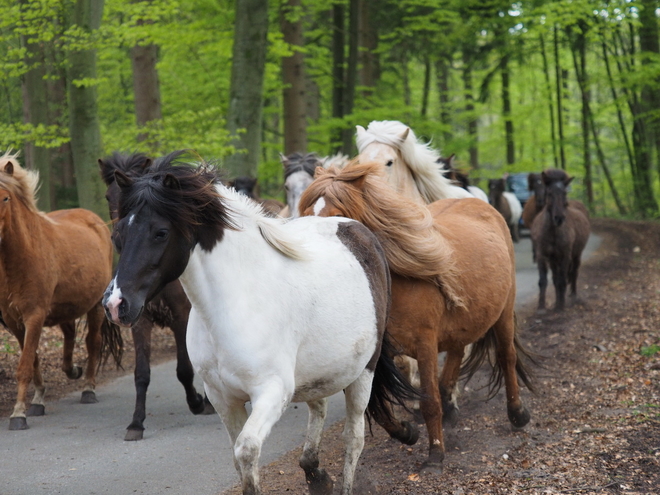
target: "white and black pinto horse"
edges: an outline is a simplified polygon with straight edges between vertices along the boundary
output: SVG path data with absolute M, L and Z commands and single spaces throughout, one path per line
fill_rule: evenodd
M 196 372 L 203 378 L 207 395 L 222 418 L 231 439 L 235 464 L 245 493 L 259 493 L 258 463 L 262 444 L 290 402 L 306 402 L 309 407 L 308 435 L 300 462 L 313 493 L 332 493 L 332 480 L 318 465 L 319 444 L 327 407 L 327 397 L 344 389 L 346 398 L 345 455 L 342 494 L 351 494 L 356 465 L 364 444 L 364 411 L 381 421 L 388 410 L 384 401 L 397 401 L 415 395 L 393 365 L 385 326 L 389 310 L 390 280 L 386 258 L 375 236 L 360 223 L 342 218 L 307 217 L 294 222 L 265 217 L 260 207 L 222 184 L 210 166 L 172 165 L 163 161 L 157 170 L 136 179 L 117 172 L 114 177 L 121 190 L 119 217 L 114 238 L 120 257 L 115 277 L 109 285 L 103 303 L 110 320 L 129 327 L 137 321 L 146 303 L 170 281 L 179 278 L 192 305 L 187 334 L 188 351 Z M 411 444 L 417 439 L 416 429 L 407 423 Z M 253 408 L 249 416 L 244 404 L 250 400 Z

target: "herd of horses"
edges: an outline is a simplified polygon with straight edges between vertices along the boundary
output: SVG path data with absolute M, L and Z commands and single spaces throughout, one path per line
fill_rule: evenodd
M 366 128 L 357 126 L 357 158 L 294 154 L 283 158 L 287 206 L 258 198 L 253 179 L 224 183 L 217 169 L 208 163 L 187 163 L 184 150 L 154 160 L 140 153 L 114 155 L 98 160 L 113 225 L 112 234 L 99 217 L 81 208 L 44 214 L 35 207 L 37 173 L 22 168 L 10 152 L 0 158 L 0 311 L 3 323 L 17 338 L 22 350 L 17 372 L 18 392 L 9 430 L 28 429 L 27 416 L 45 414 L 44 387 L 37 350 L 42 326 L 60 325 L 65 338 L 63 368 L 69 378 L 79 378 L 83 370 L 71 362 L 77 319 L 86 316 L 88 360 L 82 402 L 94 402 L 94 378 L 101 360 L 121 360 L 121 326 L 130 327 L 135 345 L 136 408 L 124 440 L 142 440 L 150 373 L 150 338 L 153 324 L 172 329 L 177 347 L 177 374 L 193 414 L 218 412 L 228 432 L 244 493 L 260 493 L 258 468 L 261 445 L 290 402 L 306 402 L 310 410 L 307 435 L 300 462 L 312 493 L 332 493 L 333 480 L 319 465 L 319 447 L 329 396 L 343 390 L 346 398 L 345 455 L 341 494 L 351 494 L 355 469 L 364 444 L 365 414 L 404 444 L 414 444 L 420 435 L 415 423 L 398 418 L 393 407 L 418 400 L 430 440 L 424 471 L 441 473 L 444 457 L 443 422 L 456 422 L 459 377 L 470 378 L 485 361 L 491 364 L 490 392 L 493 396 L 504 382 L 508 417 L 513 426 L 523 428 L 531 418 L 520 397 L 519 382 L 534 390 L 526 364 L 533 359 L 520 343 L 515 312 L 516 281 L 513 231 L 507 219 L 452 166 L 399 121 L 374 121 Z M 557 309 L 563 308 L 567 283 L 574 298 L 581 253 L 589 234 L 588 214 L 580 202 L 566 200 L 571 178 L 563 171 L 551 169 L 529 179 L 534 194 L 521 213 L 531 233 L 539 274 L 539 310 L 544 310 L 548 266 L 552 270 Z M 402 355 L 417 362 L 420 386 L 415 388 L 396 362 Z M 195 371 L 203 378 L 206 398 L 196 391 L 192 382 Z M 26 405 L 27 387 L 33 381 L 36 390 L 29 410 Z M 501 197 L 499 183 L 492 182 L 489 199 Z M 112 273 L 112 244 L 120 257 Z M 447 352 L 440 371 L 438 353 Z

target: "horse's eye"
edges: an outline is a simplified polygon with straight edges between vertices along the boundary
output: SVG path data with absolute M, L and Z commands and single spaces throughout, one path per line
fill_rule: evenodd
M 393 160 L 388 160 L 386 164 L 387 167 L 391 167 L 393 164 Z
M 165 240 L 168 236 L 168 230 L 164 229 L 160 229 L 162 230 L 157 231 L 154 237 L 155 240 L 160 241 Z
M 10 197 L 8 196 L 4 198 L 3 201 L 4 202 L 6 203 L 7 202 L 10 200 Z

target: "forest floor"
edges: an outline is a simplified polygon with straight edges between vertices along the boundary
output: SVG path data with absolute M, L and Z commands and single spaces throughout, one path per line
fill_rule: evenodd
M 454 428 L 445 427 L 446 457 L 442 476 L 419 473 L 429 445 L 423 424 L 419 442 L 410 448 L 394 441 L 376 424 L 367 436 L 355 480 L 355 494 L 520 494 L 595 493 L 660 494 L 660 224 L 594 219 L 592 229 L 604 239 L 597 253 L 583 266 L 579 281 L 580 303 L 564 312 L 537 316 L 532 305 L 519 315 L 521 338 L 526 347 L 541 357 L 535 371 L 537 394 L 523 389 L 522 397 L 533 417 L 527 428 L 514 431 L 507 421 L 504 391 L 488 402 L 479 378 L 468 383 L 459 399 L 460 419 Z M 299 448 L 260 470 L 263 493 L 307 494 L 304 475 L 298 465 Z M 39 349 L 50 400 L 78 390 L 81 384 L 68 381 L 60 370 L 62 340 L 58 330 L 45 329 Z M 15 381 L 13 376 L 19 353 L 15 340 L 5 331 L 0 334 L 0 414 L 7 417 L 15 399 Z M 342 422 L 325 431 L 321 447 L 321 464 L 340 485 L 343 459 Z M 174 357 L 174 340 L 168 330 L 154 330 L 152 358 L 156 362 Z M 116 371 L 109 365 L 101 372 L 100 382 L 132 371 L 132 343 L 129 334 L 125 334 L 126 354 L 123 370 Z M 75 355 L 79 363 L 85 358 L 79 339 Z M 222 495 L 240 494 L 237 486 Z

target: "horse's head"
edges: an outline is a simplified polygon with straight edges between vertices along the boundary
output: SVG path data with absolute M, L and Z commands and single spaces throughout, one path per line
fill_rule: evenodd
M 4 155 L 0 155 L 0 232 L 3 232 L 10 219 L 13 209 L 21 205 L 33 213 L 39 213 L 35 195 L 38 187 L 39 177 L 38 172 L 30 170 L 23 169 L 18 162 L 18 153 L 12 154 L 10 149 Z
M 397 170 L 406 166 L 399 151 L 408 138 L 411 129 L 407 127 L 397 135 L 385 135 L 379 138 L 371 136 L 369 132 L 361 126 L 356 126 L 357 134 L 356 140 L 358 144 L 359 155 L 359 159 L 366 162 L 374 162 L 380 164 L 390 177 Z
M 489 199 L 490 204 L 494 205 L 505 190 L 505 180 L 501 178 L 499 179 L 489 179 L 488 183 Z
M 553 225 L 558 227 L 562 225 L 566 217 L 566 209 L 568 205 L 567 188 L 574 177 L 569 177 L 567 173 L 562 170 L 554 169 L 549 169 L 541 173 L 542 180 L 545 190 L 545 206 L 547 211 L 551 218 Z
M 229 181 L 229 186 L 234 188 L 238 192 L 250 198 L 255 199 L 258 195 L 256 190 L 257 184 L 257 179 L 247 176 L 236 177 L 233 181 Z
M 98 160 L 99 169 L 104 182 L 107 187 L 105 197 L 107 201 L 111 220 L 114 224 L 117 220 L 117 212 L 119 200 L 120 189 L 115 180 L 115 171 L 119 171 L 128 176 L 134 177 L 143 175 L 152 164 L 152 159 L 141 153 L 135 153 L 126 155 L 115 152 L 112 155 Z
M 537 208 L 539 209 L 542 208 L 545 203 L 545 186 L 542 178 L 542 174 L 530 173 L 528 176 L 528 190 L 534 193 Z
M 8 221 L 11 214 L 11 206 L 12 194 L 10 188 L 4 185 L 3 181 L 0 181 L 0 242 L 2 241 L 1 236 L 4 231 L 5 226 Z M 3 166 L 0 172 L 1 176 L 13 177 L 14 165 L 12 160 L 8 160 Z
M 313 153 L 309 153 L 304 155 L 296 152 L 287 156 L 281 155 L 281 159 L 284 169 L 285 182 L 284 185 L 291 217 L 295 218 L 299 217 L 298 204 L 303 193 L 312 182 L 316 167 L 321 166 L 321 161 L 317 155 Z
M 168 164 L 141 177 L 131 178 L 119 171 L 115 171 L 115 180 L 120 190 L 118 216 L 113 241 L 120 257 L 115 274 L 104 295 L 103 304 L 109 319 L 118 324 L 130 326 L 138 319 L 145 305 L 170 282 L 178 278 L 186 268 L 193 248 L 198 245 L 203 250 L 209 251 L 222 239 L 225 228 L 235 228 L 229 219 L 216 187 L 219 180 L 216 173 L 207 167 L 198 168 L 187 165 L 173 166 Z

